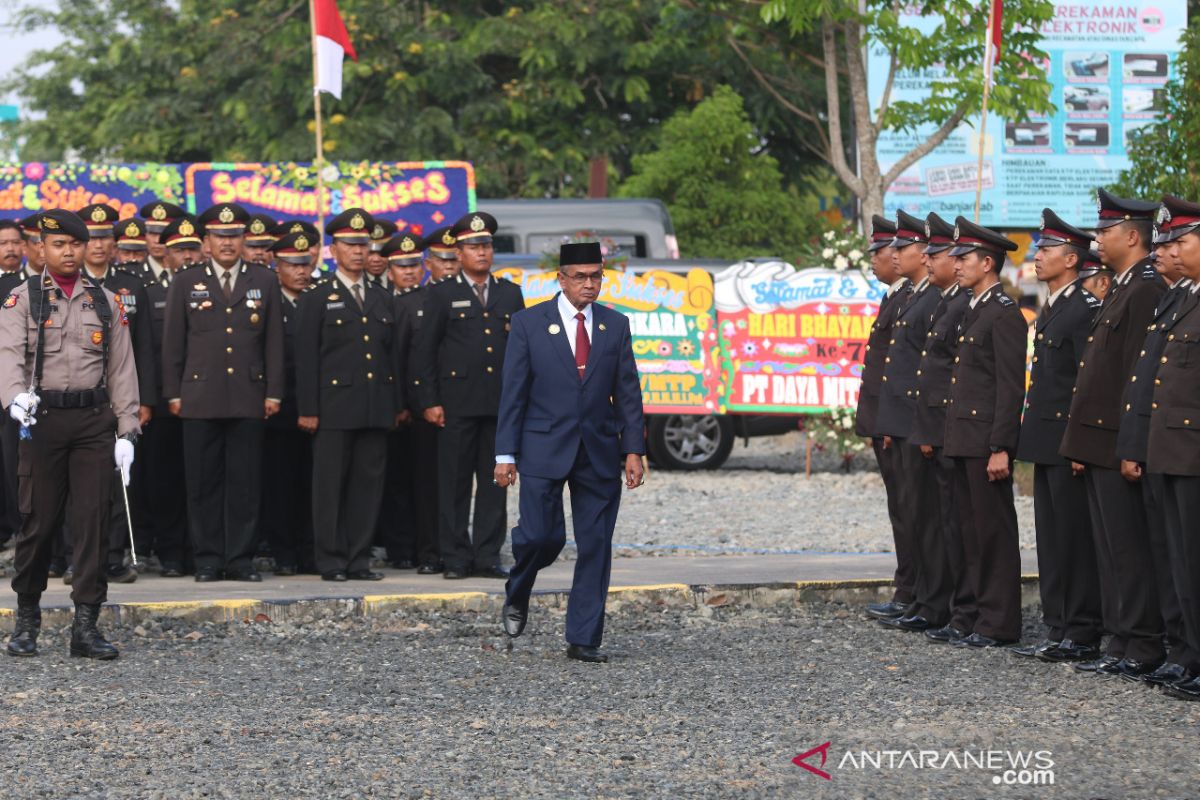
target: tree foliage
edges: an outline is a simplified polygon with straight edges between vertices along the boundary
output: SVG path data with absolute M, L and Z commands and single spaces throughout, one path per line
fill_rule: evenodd
M 1200 197 L 1200 88 L 1200 22 L 1194 15 L 1182 39 L 1181 59 L 1176 63 L 1176 74 L 1166 87 L 1162 120 L 1156 124 L 1144 127 L 1132 135 L 1128 150 L 1131 163 L 1111 189 L 1120 195 L 1154 198 L 1167 194 L 1193 199 Z
M 657 151 L 634 157 L 634 172 L 620 189 L 628 197 L 658 197 L 667 203 L 685 255 L 732 258 L 772 254 L 794 259 L 809 237 L 820 228 L 815 208 L 784 188 L 777 160 L 763 151 L 739 95 L 728 87 L 720 87 L 691 111 L 679 112 L 663 126 Z

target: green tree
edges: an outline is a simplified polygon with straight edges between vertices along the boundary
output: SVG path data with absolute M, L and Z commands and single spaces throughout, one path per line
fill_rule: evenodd
M 656 197 L 667 203 L 685 256 L 737 259 L 750 256 L 777 255 L 793 259 L 819 225 L 815 208 L 784 187 L 777 160 L 761 150 L 761 142 L 744 109 L 742 98 L 730 88 L 722 86 L 692 110 L 678 113 L 664 124 L 656 151 L 633 157 L 633 174 L 620 186 L 620 194 L 627 197 Z
M 1166 87 L 1161 122 L 1142 128 L 1131 137 L 1128 153 L 1131 161 L 1130 167 L 1122 172 L 1112 190 L 1120 195 L 1155 198 L 1167 193 L 1195 200 L 1200 183 L 1200 42 L 1200 19 L 1193 16 L 1182 38 L 1181 58 L 1176 64 L 1176 74 Z
M 825 89 L 825 112 L 813 120 L 811 111 L 796 103 L 796 112 L 814 125 L 814 135 L 835 173 L 860 201 L 863 220 L 882 211 L 885 191 L 900 174 L 946 139 L 963 121 L 980 110 L 982 103 L 981 67 L 986 29 L 978 0 L 927 0 L 906 6 L 894 0 L 766 0 L 761 7 L 762 20 L 778 27 L 778 35 L 802 47 L 818 32 L 820 39 L 819 53 Z M 1038 48 L 1040 24 L 1053 17 L 1051 0 L 1004 0 L 1004 43 L 991 96 L 990 113 L 1017 120 L 1053 110 L 1045 68 L 1046 54 Z M 892 101 L 889 89 L 897 75 L 915 71 L 937 71 L 929 96 L 919 103 Z M 881 48 L 890 55 L 890 69 L 882 102 L 874 109 L 869 102 L 865 56 L 866 48 Z M 884 173 L 875 148 L 884 130 L 912 133 L 915 145 Z M 914 8 L 929 22 L 929 33 L 901 23 L 900 10 Z M 762 83 L 780 80 L 765 70 Z M 854 153 L 858 158 L 857 170 L 852 166 Z M 785 94 L 779 101 L 787 105 L 790 99 Z

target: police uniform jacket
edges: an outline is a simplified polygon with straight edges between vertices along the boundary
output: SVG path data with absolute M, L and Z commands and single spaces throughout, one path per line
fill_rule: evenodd
M 423 321 L 423 305 L 426 294 L 426 287 L 419 286 L 412 289 L 392 294 L 396 323 L 397 349 L 399 360 L 399 372 L 397 379 L 404 388 L 407 407 L 415 413 L 420 415 L 419 390 L 420 382 L 414 370 L 414 348 L 416 336 Z
M 934 312 L 941 298 L 941 291 L 924 279 L 913 291 L 899 310 L 893 326 L 883 370 L 881 390 L 875 436 L 907 437 L 912 434 L 919 389 L 917 371 Z
M 142 280 L 145 288 L 147 307 L 143 312 L 145 319 L 149 322 L 148 326 L 155 367 L 155 396 L 159 400 L 158 405 L 162 411 L 166 411 L 166 399 L 162 393 L 162 361 L 164 329 L 168 294 L 171 280 L 171 270 L 164 270 L 162 278 L 155 277 L 146 262 L 125 265 L 121 267 Z
M 281 293 L 281 314 L 284 332 L 285 389 L 279 412 L 266 420 L 268 427 L 291 430 L 296 429 L 298 416 L 296 389 L 296 336 L 299 312 L 297 305 L 303 294 L 294 303 Z
M 136 367 L 127 318 L 110 290 L 102 289 L 111 312 L 107 330 L 87 288 L 96 285 L 87 276 L 80 279 L 71 297 L 67 298 L 49 276 L 44 275 L 42 301 L 49 304 L 47 324 L 43 326 L 43 368 L 39 391 L 44 397 L 47 392 L 81 393 L 104 387 L 117 420 L 117 435 L 133 434 L 140 430 L 137 415 L 139 402 Z M 33 381 L 38 334 L 37 310 L 30 308 L 29 286 L 26 281 L 12 289 L 0 305 L 0 404 L 7 409 L 18 394 L 28 391 Z M 105 370 L 105 338 L 108 342 L 107 374 Z
M 122 305 L 128 319 L 137 370 L 140 400 L 143 405 L 153 406 L 158 402 L 160 385 L 158 363 L 155 359 L 149 312 L 149 299 L 142 280 L 130 273 L 119 268 L 110 266 L 104 275 L 93 281 L 114 293 Z
M 1145 464 L 1154 390 L 1162 355 L 1179 317 L 1179 311 L 1192 285 L 1191 280 L 1183 279 L 1166 292 L 1156 308 L 1128 383 L 1125 388 L 1116 450 L 1118 458 Z
M 470 281 L 461 274 L 427 289 L 423 307 L 423 321 L 416 340 L 416 375 L 420 381 L 418 396 L 423 409 L 441 405 L 450 416 L 497 416 L 499 407 L 502 368 L 512 315 L 525 307 L 520 287 L 490 275 L 486 309 L 482 307 Z
M 299 298 L 295 340 L 296 364 L 296 390 L 298 415 L 319 417 L 319 427 L 332 430 L 387 429 L 394 427 L 396 414 L 403 409 L 403 387 L 396 381 L 395 326 L 392 304 L 386 291 L 364 281 L 363 306 L 359 308 L 351 292 L 336 275 L 317 284 Z
M 1169 334 L 1161 356 L 1152 398 L 1146 467 L 1149 472 L 1195 477 L 1200 476 L 1200 394 L 1196 391 L 1200 383 L 1200 295 L 1189 290 L 1178 307 L 1178 318 Z
M 946 410 L 949 404 L 950 381 L 957 349 L 958 326 L 970 300 L 970 292 L 955 284 L 942 295 L 933 313 L 917 372 L 917 396 L 912 437 L 913 444 L 941 447 L 944 441 Z
M 968 309 L 958 327 L 958 352 L 954 359 L 943 452 L 947 457 L 984 458 L 999 450 L 1014 452 L 1018 443 L 1021 410 L 1024 394 L 1027 325 L 1018 307 L 997 283 L 982 292 L 974 307 Z
M 163 394 L 167 399 L 179 398 L 182 402 L 181 417 L 197 419 L 239 418 L 263 419 L 266 398 L 282 400 L 285 389 L 283 329 L 280 311 L 280 291 L 276 274 L 267 268 L 241 262 L 229 303 L 225 300 L 217 270 L 209 262 L 177 271 L 168 292 L 163 345 Z
M 891 335 L 891 329 L 906 298 L 913 288 L 907 279 L 900 279 L 905 283 L 881 301 L 878 313 L 869 334 L 864 356 L 855 426 L 856 434 L 863 437 L 875 436 L 883 373 Z
M 9 293 L 21 283 L 29 278 L 31 274 L 27 264 L 23 264 L 16 271 L 0 273 L 0 296 L 7 297 Z
M 1148 258 L 1132 267 L 1114 283 L 1092 323 L 1086 348 L 1080 360 L 1070 415 L 1060 453 L 1073 461 L 1110 469 L 1119 469 L 1119 461 L 1116 455 L 1117 434 L 1122 408 L 1122 396 L 1157 306 L 1167 287 Z
M 1091 321 L 1101 304 L 1100 300 L 1085 290 L 1078 280 L 1065 288 L 1052 306 L 1043 308 L 1034 323 L 1034 341 L 1030 379 L 1016 457 L 1023 461 L 1047 465 L 1062 465 L 1066 461 L 1058 452 L 1067 424 L 1079 362 L 1086 347 Z

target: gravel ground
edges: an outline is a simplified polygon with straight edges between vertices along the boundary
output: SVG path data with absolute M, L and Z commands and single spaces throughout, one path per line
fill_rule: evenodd
M 846 474 L 833 470 L 837 457 L 817 452 L 811 477 L 804 476 L 803 438 L 798 432 L 781 436 L 751 439 L 748 446 L 738 443 L 726 465 L 720 470 L 704 472 L 675 472 L 652 470 L 645 486 L 624 495 L 614 540 L 618 557 L 818 551 L 823 552 L 892 552 L 893 543 L 882 481 L 871 461 L 862 460 L 855 472 Z M 1035 549 L 1032 497 L 1016 496 L 1022 549 Z M 517 522 L 517 498 L 515 489 L 508 495 L 509 530 Z M 11 565 L 12 547 L 0 554 L 0 575 Z M 573 545 L 563 551 L 566 559 L 574 558 Z M 511 564 L 510 545 L 506 545 L 504 557 Z M 565 509 L 570 519 L 569 501 Z
M 0 740 L 5 798 L 436 797 L 440 798 L 877 797 L 1195 797 L 1200 783 L 1194 747 L 1200 708 L 1130 684 L 1074 674 L 1068 667 L 1028 663 L 1001 651 L 964 651 L 927 644 L 918 636 L 885 631 L 841 605 L 825 604 L 790 610 L 629 608 L 610 614 L 607 643 L 616 656 L 609 665 L 584 665 L 563 658 L 561 611 L 535 608 L 530 632 L 508 653 L 495 619 L 471 614 L 399 614 L 373 619 L 328 620 L 300 627 L 276 624 L 114 630 L 124 655 L 114 663 L 65 659 L 62 632 L 46 633 L 38 659 L 6 659 L 1 698 L 4 734 Z M 878 751 L 934 751 L 935 764 L 980 751 L 1049 751 L 1053 788 L 998 786 L 999 769 L 855 769 L 845 756 Z M 827 781 L 793 764 L 792 757 L 828 742 Z M 805 762 L 821 768 L 819 754 Z

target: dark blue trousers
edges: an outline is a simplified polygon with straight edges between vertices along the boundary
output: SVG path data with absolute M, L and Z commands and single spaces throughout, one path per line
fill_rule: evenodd
M 565 545 L 566 531 L 563 503 L 563 484 L 570 487 L 574 535 L 578 553 L 567 610 L 566 637 L 569 644 L 595 647 L 600 646 L 603 634 L 605 603 L 610 581 L 612 550 L 611 546 L 621 495 L 620 479 L 602 478 L 596 474 L 581 444 L 571 471 L 565 479 L 549 479 L 519 474 L 519 520 L 512 532 L 513 554 L 516 562 L 506 586 L 508 603 L 516 607 L 527 608 L 538 570 L 553 564 Z

